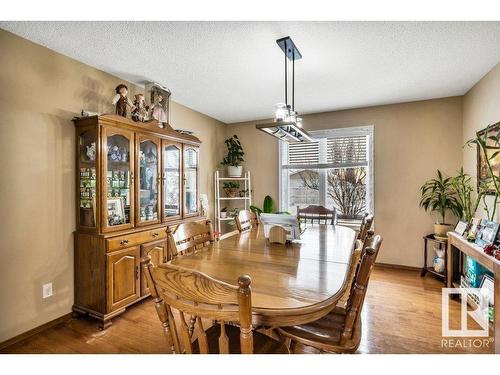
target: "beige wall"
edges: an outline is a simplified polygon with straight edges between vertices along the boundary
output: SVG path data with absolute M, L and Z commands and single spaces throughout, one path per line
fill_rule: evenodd
M 374 125 L 375 181 L 375 203 L 376 231 L 384 237 L 384 244 L 377 262 L 420 267 L 422 263 L 422 236 L 432 232 L 433 219 L 418 206 L 420 197 L 419 188 L 425 180 L 433 176 L 437 168 L 449 174 L 453 173 L 460 167 L 462 160 L 462 97 L 440 99 L 308 115 L 303 116 L 306 130 L 315 130 L 359 126 Z M 255 129 L 255 122 L 228 125 L 226 135 L 238 134 L 246 151 L 246 163 L 243 165 L 251 171 L 253 178 L 254 201 L 261 206 L 263 197 L 268 194 L 278 201 L 278 140 Z
M 114 112 L 110 103 L 114 88 L 122 80 L 66 57 L 0 29 L 0 158 L 2 167 L 0 185 L 0 247 L 1 260 L 0 265 L 0 342 L 70 312 L 73 301 L 73 232 L 75 228 L 74 195 L 74 129 L 71 118 L 83 109 L 99 112 Z M 171 117 L 174 127 L 192 130 L 202 141 L 200 171 L 200 192 L 212 197 L 211 175 L 220 158 L 219 145 L 223 142 L 224 124 L 174 102 Z M 41 295 L 42 283 L 53 282 L 54 296 L 43 301 Z M 137 87 L 128 85 L 132 94 L 138 91 Z
M 475 85 L 465 95 L 463 101 L 463 143 L 474 137 L 476 132 L 484 128 L 489 125 L 500 121 L 500 62 Z M 477 176 L 477 155 L 476 148 L 465 147 L 463 151 L 463 163 L 465 171 L 473 177 L 475 183 Z M 478 211 L 477 216 L 484 218 L 486 217 L 484 210 L 480 207 Z M 500 222 L 500 211 L 497 211 L 496 220 Z

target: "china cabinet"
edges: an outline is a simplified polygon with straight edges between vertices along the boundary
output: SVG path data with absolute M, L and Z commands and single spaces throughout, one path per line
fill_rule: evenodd
M 77 229 L 75 233 L 75 302 L 72 309 L 76 314 L 86 314 L 99 320 L 103 328 L 109 326 L 113 317 L 125 311 L 126 307 L 148 296 L 149 292 L 140 264 L 140 258 L 149 255 L 154 263 L 166 262 L 169 252 L 166 239 L 167 228 L 189 220 L 202 220 L 199 211 L 199 182 L 198 173 L 200 140 L 192 135 L 182 134 L 169 127 L 159 128 L 157 122 L 137 123 L 117 115 L 104 115 L 74 119 L 76 130 L 76 213 Z

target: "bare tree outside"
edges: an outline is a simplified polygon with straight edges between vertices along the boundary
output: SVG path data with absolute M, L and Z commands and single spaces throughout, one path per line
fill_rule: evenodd
M 351 167 L 347 168 L 327 169 L 327 195 L 339 213 L 348 217 L 356 218 L 363 214 L 366 210 L 366 167 Z M 363 160 L 366 156 L 366 149 L 352 139 L 347 138 L 336 142 L 334 147 L 328 147 L 328 161 L 332 163 L 341 164 L 346 164 L 350 162 Z M 301 179 L 303 186 L 312 190 L 319 190 L 320 185 L 319 176 L 317 172 L 310 170 L 304 170 L 297 173 Z

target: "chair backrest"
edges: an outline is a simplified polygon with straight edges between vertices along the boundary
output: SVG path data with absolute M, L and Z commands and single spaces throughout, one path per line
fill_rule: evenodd
M 373 230 L 369 230 L 364 242 L 358 239 L 357 238 L 355 248 L 353 251 L 352 257 L 347 277 L 348 282 L 344 293 L 338 301 L 336 306 L 346 307 L 350 296 L 351 290 L 352 285 L 358 269 L 361 256 L 363 250 L 367 244 L 367 240 L 373 236 L 374 234 Z
M 318 223 L 331 224 L 335 224 L 336 218 L 336 210 L 334 209 L 331 210 L 319 205 L 310 205 L 304 208 L 297 208 L 297 217 L 299 221 L 308 222 L 314 223 L 315 219 Z
M 341 343 L 352 338 L 354 328 L 358 319 L 359 319 L 367 289 L 369 279 L 377 256 L 382 242 L 382 237 L 378 235 L 367 238 L 364 244 L 359 265 L 356 271 L 355 277 L 351 287 L 351 291 L 347 305 L 343 331 L 341 337 Z
M 212 278 L 205 274 L 169 264 L 152 265 L 149 258 L 142 259 L 143 267 L 156 309 L 169 345 L 173 353 L 193 353 L 192 336 L 196 332 L 199 352 L 203 354 L 208 354 L 209 345 L 203 324 L 202 318 L 220 322 L 220 335 L 218 341 L 219 353 L 229 353 L 229 339 L 227 335 L 225 322 L 239 323 L 240 329 L 240 342 L 241 352 L 245 354 L 253 353 L 252 311 L 250 277 L 245 275 L 238 278 L 238 286 L 228 284 Z M 172 314 L 172 308 L 177 309 L 179 314 Z
M 238 231 L 241 232 L 246 231 L 252 229 L 256 224 L 257 226 L 257 220 L 256 216 L 253 212 L 246 210 L 241 210 L 236 217 L 235 220 Z
M 214 242 L 214 238 L 212 225 L 209 219 L 203 222 L 191 222 L 179 224 L 173 232 L 170 227 L 167 230 L 170 258 L 174 258 L 178 256 L 193 253 L 200 249 L 205 247 Z
M 362 240 L 363 242 L 366 238 L 368 232 L 371 228 L 373 223 L 374 217 L 373 215 L 369 214 L 365 214 L 362 219 L 359 232 L 358 235 L 358 239 Z

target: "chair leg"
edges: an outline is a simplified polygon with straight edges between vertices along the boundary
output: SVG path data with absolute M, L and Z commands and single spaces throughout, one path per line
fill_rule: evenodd
M 291 341 L 292 342 L 291 338 L 287 337 L 288 338 L 285 338 L 284 342 L 285 346 L 289 349 L 291 345 Z
M 290 340 L 289 345 L 287 346 L 290 352 L 290 354 L 295 354 L 295 351 L 297 342 L 293 340 L 290 339 L 290 338 L 287 340 Z

